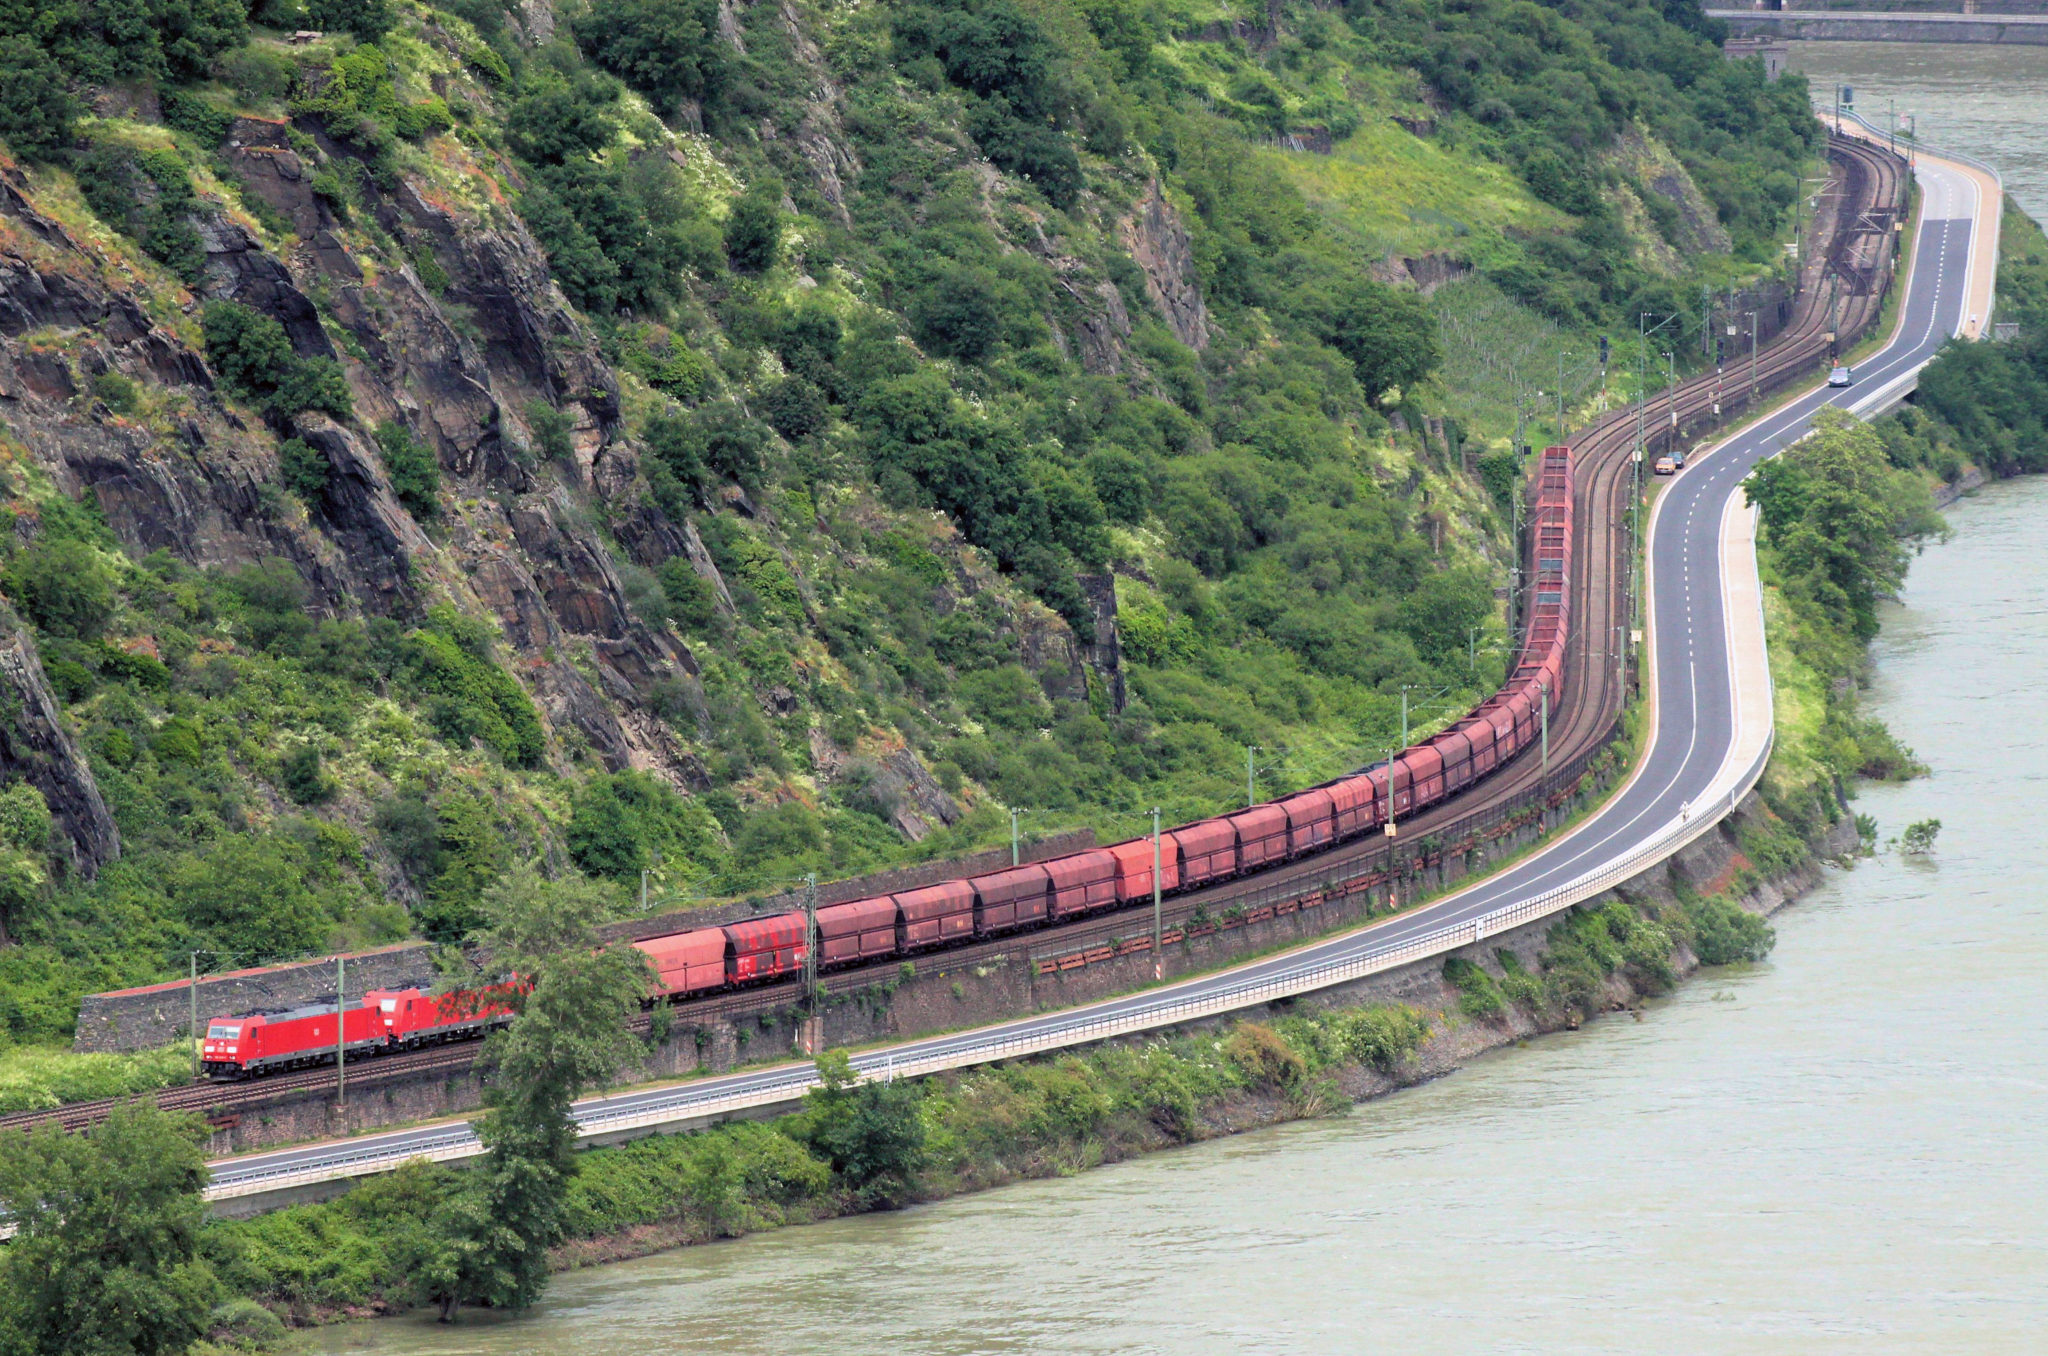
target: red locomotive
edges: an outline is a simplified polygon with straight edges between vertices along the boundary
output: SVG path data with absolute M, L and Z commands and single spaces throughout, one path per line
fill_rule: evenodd
M 514 994 L 508 983 L 438 995 L 422 989 L 372 990 L 340 1007 L 340 1043 L 350 1057 L 365 1057 L 480 1036 L 511 1019 Z M 329 1001 L 280 1012 L 215 1017 L 209 1024 L 202 1045 L 202 1070 L 210 1077 L 236 1079 L 333 1062 L 337 1052 L 337 1004 Z
M 1200 888 L 1319 852 L 1406 818 L 1479 782 L 1539 740 L 1547 713 L 1557 709 L 1567 636 L 1573 531 L 1573 457 L 1569 447 L 1549 447 L 1542 454 L 1532 525 L 1535 556 L 1527 630 L 1505 686 L 1458 724 L 1380 765 L 1271 802 L 1164 831 L 1157 844 L 1157 873 L 1162 894 Z M 837 969 L 1052 923 L 1151 899 L 1156 845 L 1147 837 L 982 875 L 819 908 L 816 917 L 820 969 Z M 650 938 L 632 944 L 648 956 L 665 1002 L 801 973 L 807 961 L 805 915 L 795 911 Z M 476 1036 L 510 1018 L 503 989 L 439 996 L 418 990 L 374 991 L 344 1013 L 349 1052 L 375 1053 Z M 335 1057 L 335 1008 L 331 1003 L 280 1014 L 215 1018 L 203 1047 L 206 1070 L 235 1078 L 322 1062 Z

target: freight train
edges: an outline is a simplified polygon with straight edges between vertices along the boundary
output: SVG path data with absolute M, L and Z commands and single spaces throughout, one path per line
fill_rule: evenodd
M 1543 451 L 1531 524 L 1534 556 L 1527 627 L 1506 684 L 1461 722 L 1380 765 L 1269 802 L 1141 838 L 998 871 L 816 909 L 818 969 L 832 971 L 1062 922 L 1151 899 L 1156 858 L 1160 893 L 1175 894 L 1254 874 L 1387 828 L 1478 783 L 1541 739 L 1548 716 L 1557 709 L 1567 637 L 1573 542 L 1573 457 L 1568 446 Z M 806 967 L 806 914 L 793 911 L 637 940 L 658 978 L 663 1002 L 797 976 Z M 237 1077 L 334 1058 L 334 1005 L 266 1018 L 216 1018 L 208 1033 L 206 1068 Z M 371 1015 L 369 998 L 347 1011 L 342 1043 L 368 1054 L 476 1035 L 507 1019 L 502 1004 L 459 1002 L 409 989 L 396 997 L 421 1006 L 413 1027 L 394 1025 L 391 1008 Z

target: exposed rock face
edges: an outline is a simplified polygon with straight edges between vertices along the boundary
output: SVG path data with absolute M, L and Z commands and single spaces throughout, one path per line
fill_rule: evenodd
M 1418 256 L 1392 256 L 1373 265 L 1368 272 L 1377 280 L 1391 285 L 1413 287 L 1421 296 L 1428 297 L 1444 284 L 1464 278 L 1474 271 L 1469 263 L 1437 252 Z
M 1092 636 L 1083 639 L 1082 656 L 1103 680 L 1108 689 L 1112 710 L 1122 712 L 1127 700 L 1125 676 L 1121 668 L 1115 575 L 1105 574 L 1080 576 L 1078 582 L 1093 614 L 1094 624 Z
M 0 781 L 26 780 L 43 794 L 74 871 L 89 880 L 104 865 L 118 859 L 121 847 L 119 834 L 90 769 L 62 720 L 56 701 L 46 681 L 34 641 L 11 613 L 0 607 Z
M 1080 360 L 1085 370 L 1096 375 L 1116 374 L 1124 369 L 1127 355 L 1126 342 L 1131 334 L 1132 324 L 1120 293 L 1113 283 L 1102 282 L 1089 294 L 1079 294 L 1085 305 L 1091 297 L 1098 309 L 1084 315 L 1076 326 L 1076 339 Z
M 1732 241 L 1715 212 L 1686 170 L 1669 149 L 1639 126 L 1626 129 L 1603 158 L 1632 180 L 1640 193 L 1653 194 L 1677 206 L 1679 227 L 1670 244 L 1687 255 L 1730 250 Z
M 1131 215 L 1120 224 L 1120 235 L 1146 277 L 1147 292 L 1181 342 L 1199 351 L 1209 343 L 1209 318 L 1199 288 L 1189 233 L 1178 213 L 1166 200 L 1156 179 Z

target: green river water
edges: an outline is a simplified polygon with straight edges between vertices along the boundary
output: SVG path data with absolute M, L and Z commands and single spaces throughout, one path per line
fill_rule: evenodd
M 1646 1012 L 1490 1056 L 1450 1077 L 1350 1113 L 944 1203 L 675 1252 L 559 1278 L 542 1308 L 516 1321 L 471 1315 L 452 1329 L 409 1318 L 331 1328 L 304 1338 L 302 1352 L 605 1356 L 657 1353 L 901 1353 L 2024 1352 L 2048 1343 L 2048 837 L 2040 827 L 2048 730 L 2029 710 L 2048 667 L 2047 480 L 1998 484 L 1950 512 L 1956 535 L 1917 560 L 1903 601 L 1885 612 L 1872 705 L 1934 770 L 1918 783 L 1864 789 L 1858 804 L 1889 834 L 1932 814 L 1945 824 L 1931 861 L 1884 856 L 1841 874 L 1778 918 L 1779 944 L 1768 964 L 1702 976 Z M 2048 202 L 2048 50 L 1838 46 L 1799 52 L 1817 87 L 1847 79 L 1868 112 L 1895 88 L 1927 137 L 1997 162 L 2021 201 Z

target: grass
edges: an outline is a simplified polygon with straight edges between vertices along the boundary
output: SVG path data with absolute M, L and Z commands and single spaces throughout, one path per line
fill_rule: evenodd
M 1354 243 L 1365 256 L 1442 252 L 1468 259 L 1483 251 L 1511 249 L 1502 238 L 1505 232 L 1543 232 L 1569 229 L 1574 219 L 1537 199 L 1502 166 L 1445 150 L 1430 140 L 1413 135 L 1389 120 L 1368 123 L 1328 154 L 1260 151 L 1280 165 L 1324 216 L 1337 238 Z
M 0 1114 L 49 1109 L 70 1103 L 117 1096 L 130 1096 L 191 1081 L 192 1068 L 190 1048 L 181 1042 L 133 1054 L 77 1053 L 60 1046 L 33 1045 L 12 1047 L 0 1052 Z

